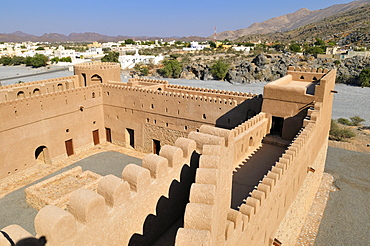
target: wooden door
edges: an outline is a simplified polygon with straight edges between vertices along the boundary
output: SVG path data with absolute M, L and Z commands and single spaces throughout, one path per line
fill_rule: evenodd
M 100 143 L 99 138 L 99 130 L 94 130 L 93 133 L 93 139 L 94 145 L 96 145 Z
M 106 141 L 108 142 L 112 142 L 111 133 L 111 129 L 109 128 L 105 128 L 106 130 Z
M 70 156 L 74 154 L 73 146 L 73 142 L 71 138 L 70 140 L 65 141 L 66 151 L 68 156 Z

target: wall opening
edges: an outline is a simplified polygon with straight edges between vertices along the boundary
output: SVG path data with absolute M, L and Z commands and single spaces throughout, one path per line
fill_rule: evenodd
M 96 145 L 100 143 L 99 138 L 99 130 L 97 130 L 99 129 L 95 130 L 91 133 L 93 133 L 93 139 L 94 145 Z
M 52 163 L 51 162 L 49 155 L 49 152 L 47 147 L 45 146 L 39 146 L 35 151 L 35 159 L 38 161 L 48 164 Z
M 92 84 L 103 83 L 103 81 L 101 77 L 102 76 L 100 76 L 96 74 L 92 76 L 91 79 Z
M 66 141 L 65 140 L 65 144 L 67 156 L 70 156 L 74 154 L 73 144 L 73 140 L 71 139 Z
M 19 91 L 17 94 L 17 99 L 21 99 L 25 98 L 25 93 L 23 91 Z
M 40 90 L 37 88 L 33 90 L 33 94 L 36 95 L 40 95 Z
M 61 83 L 57 85 L 58 91 L 63 91 L 63 85 Z
M 128 146 L 132 146 L 130 147 L 135 148 L 135 143 L 134 130 L 132 129 L 126 128 L 126 145 Z
M 111 131 L 111 129 L 109 128 L 105 128 L 106 132 L 106 141 L 108 142 L 112 142 Z
M 158 140 L 153 139 L 153 153 L 158 155 L 160 151 L 161 145 L 160 146 L 160 141 Z
M 281 137 L 282 136 L 282 132 L 284 120 L 284 118 L 272 116 L 272 124 L 270 133 L 273 135 L 277 135 Z
M 85 88 L 87 85 L 86 74 L 84 73 L 82 73 L 84 84 Z

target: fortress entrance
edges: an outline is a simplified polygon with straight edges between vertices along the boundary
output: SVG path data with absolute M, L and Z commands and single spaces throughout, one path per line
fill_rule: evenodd
M 153 139 L 153 153 L 159 155 L 160 150 L 161 146 L 160 145 L 160 141 L 158 140 Z
M 46 164 L 51 164 L 51 161 L 49 156 L 49 152 L 46 146 L 39 146 L 35 151 L 35 159 L 38 161 L 42 162 Z
M 272 116 L 272 119 L 271 134 L 280 136 L 281 138 L 282 136 L 282 132 L 284 120 L 284 118 Z
M 126 128 L 126 146 L 131 146 L 129 147 L 135 148 L 135 144 L 134 131 L 133 129 Z

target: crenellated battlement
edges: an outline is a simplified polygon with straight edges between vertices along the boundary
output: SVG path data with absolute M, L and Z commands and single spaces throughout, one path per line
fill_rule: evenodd
M 109 62 L 93 62 L 91 63 L 82 63 L 74 65 L 75 70 L 76 69 L 83 70 L 107 70 L 120 68 L 120 64 L 119 63 Z
M 190 165 L 190 160 L 195 148 L 195 141 L 180 137 L 173 146 L 163 146 L 159 155 L 151 154 L 145 156 L 141 167 L 131 163 L 122 170 L 122 179 L 112 175 L 104 176 L 98 185 L 97 193 L 86 189 L 79 189 L 73 192 L 68 202 L 66 211 L 52 205 L 46 206 L 40 210 L 35 219 L 35 228 L 38 235 L 46 235 L 49 245 L 67 245 L 96 244 L 104 245 L 108 240 L 113 240 L 125 246 L 133 233 L 143 233 L 143 224 L 148 214 L 156 214 L 156 203 L 161 196 L 168 196 L 169 188 L 173 180 L 180 180 L 180 175 L 184 165 Z M 111 232 L 117 232 L 122 231 L 113 236 Z M 121 227 L 126 228 L 123 232 Z M 96 230 L 93 228 L 101 228 Z

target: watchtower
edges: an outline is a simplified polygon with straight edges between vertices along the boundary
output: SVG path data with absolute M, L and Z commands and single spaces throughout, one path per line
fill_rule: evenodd
M 114 81 L 121 81 L 120 76 L 120 63 L 111 63 L 103 62 L 105 63 L 97 62 L 93 63 L 88 63 L 78 64 L 74 66 L 74 74 L 78 76 L 79 80 L 79 87 L 83 87 L 95 84 L 106 83 L 111 80 Z

